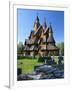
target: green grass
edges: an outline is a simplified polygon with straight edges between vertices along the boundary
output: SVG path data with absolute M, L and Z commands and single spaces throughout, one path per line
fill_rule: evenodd
M 42 64 L 43 63 L 38 62 L 38 59 L 18 59 L 17 62 L 17 68 L 21 68 L 22 70 L 22 75 L 24 72 L 24 74 L 32 72 L 34 70 L 34 66 Z M 54 56 L 54 61 L 55 59 L 56 64 L 59 64 L 57 63 L 58 61 L 58 57 Z M 64 56 L 62 62 L 63 64 L 64 62 Z
M 54 60 L 56 63 L 57 65 L 58 63 L 58 57 L 56 56 L 54 56 Z M 64 64 L 64 58 L 63 56 L 62 64 Z
M 24 74 L 32 72 L 34 68 L 34 66 L 41 64 L 43 63 L 39 63 L 37 59 L 18 59 L 17 63 L 17 67 L 20 68 L 22 68 L 22 73 L 26 73 Z

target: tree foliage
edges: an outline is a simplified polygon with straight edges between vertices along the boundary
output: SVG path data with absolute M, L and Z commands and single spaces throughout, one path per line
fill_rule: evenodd
M 58 43 L 57 46 L 60 50 L 62 55 L 64 56 L 64 42 L 60 42 L 62 43 Z
M 22 56 L 24 52 L 24 46 L 22 42 L 19 42 L 17 45 L 17 54 Z

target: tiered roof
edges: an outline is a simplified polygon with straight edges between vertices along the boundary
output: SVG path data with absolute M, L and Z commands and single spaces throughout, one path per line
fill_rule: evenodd
M 59 49 L 55 46 L 51 44 L 46 45 L 48 46 L 44 45 L 41 49 L 42 51 L 46 51 L 53 50 L 57 50 Z
M 40 46 L 41 48 L 42 52 L 43 51 L 47 50 L 45 51 L 50 50 L 58 50 L 58 49 L 55 44 L 55 41 L 53 36 L 53 32 L 51 24 L 50 24 L 48 28 L 45 20 L 44 23 L 44 24 L 45 25 L 41 26 L 39 21 L 39 17 L 37 16 L 35 21 L 34 24 L 35 28 L 36 28 L 35 32 L 33 29 L 31 32 L 29 38 L 25 40 L 25 46 L 24 51 L 38 51 Z M 44 45 L 42 47 L 40 44 L 40 43 Z M 41 35 L 41 34 L 43 34 L 42 38 Z M 35 25 L 36 25 L 37 26 L 35 26 Z

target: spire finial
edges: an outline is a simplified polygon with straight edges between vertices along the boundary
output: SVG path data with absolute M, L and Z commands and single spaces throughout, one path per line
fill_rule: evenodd
M 50 21 L 49 26 L 49 32 L 53 32 L 52 29 L 52 23 Z
M 36 18 L 36 19 L 34 23 L 34 31 L 36 31 L 40 25 L 38 14 L 38 12 Z
M 46 19 L 44 16 L 44 28 L 46 29 L 47 28 Z
M 37 11 L 36 21 L 39 21 L 38 13 Z

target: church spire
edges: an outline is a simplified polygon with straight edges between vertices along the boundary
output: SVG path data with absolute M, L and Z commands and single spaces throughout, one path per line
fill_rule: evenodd
M 46 29 L 47 28 L 46 19 L 44 17 L 44 22 L 43 29 Z
M 50 22 L 49 29 L 49 33 L 48 42 L 55 44 L 55 40 L 54 40 L 52 27 L 51 23 Z
M 37 14 L 36 21 L 39 22 L 38 12 Z
M 40 25 L 38 14 L 34 23 L 34 31 L 36 31 Z
M 49 32 L 52 33 L 53 33 L 52 26 L 50 22 L 49 28 Z

